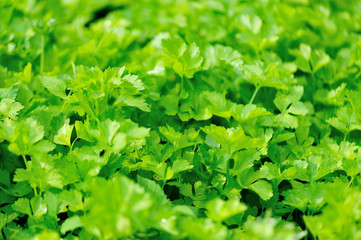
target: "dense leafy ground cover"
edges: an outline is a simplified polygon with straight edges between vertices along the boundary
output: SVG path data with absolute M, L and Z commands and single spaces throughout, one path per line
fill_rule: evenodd
M 0 3 L 0 238 L 9 239 L 216 239 L 361 239 L 361 140 L 361 2 L 357 0 L 268 0 L 247 1 L 231 0 L 101 0 L 24 1 L 6 0 Z

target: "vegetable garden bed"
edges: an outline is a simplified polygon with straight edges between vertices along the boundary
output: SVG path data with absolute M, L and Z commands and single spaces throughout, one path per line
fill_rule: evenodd
M 34 239 L 38 240 L 67 239 L 245 239 L 361 239 L 361 77 L 361 2 L 357 0 L 259 0 L 251 1 L 229 0 L 73 0 L 43 1 L 39 0 L 4 0 L 0 5 L 0 239 Z

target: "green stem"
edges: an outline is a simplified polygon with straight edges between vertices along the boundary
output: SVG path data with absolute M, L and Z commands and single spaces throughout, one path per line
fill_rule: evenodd
M 22 155 L 22 157 L 26 167 L 26 169 L 29 169 L 28 162 L 25 156 L 26 155 Z
M 225 186 L 228 185 L 228 184 L 230 180 L 230 160 L 229 158 L 227 162 L 226 175 L 226 182 Z
M 65 107 L 67 103 L 67 101 L 66 101 L 72 93 L 73 90 L 70 90 L 67 96 L 67 99 L 64 100 L 62 107 L 60 111 L 61 112 L 63 112 Z
M 45 53 L 44 55 L 45 49 L 45 38 L 43 34 L 42 33 L 41 40 L 41 49 L 40 64 L 40 73 L 43 73 L 44 69 L 44 57 Z
M 165 185 L 167 181 L 168 180 L 163 180 L 162 187 L 163 190 L 165 186 Z
M 25 156 L 26 155 L 21 155 L 25 164 L 27 170 L 28 168 L 29 170 L 29 165 L 27 160 Z M 37 196 L 39 194 L 37 190 L 37 187 L 32 186 L 33 190 L 34 190 L 34 194 Z
M 181 82 L 179 95 L 182 99 L 184 84 L 184 76 L 181 77 Z
M 316 83 L 316 79 L 314 73 L 311 73 L 311 88 L 313 89 L 317 89 Z M 312 94 L 311 93 L 312 103 L 313 101 L 314 95 Z
M 192 79 L 187 78 L 188 83 L 191 89 L 194 90 L 195 88 L 191 80 Z
M 75 143 L 79 138 L 77 136 L 74 141 L 72 143 L 70 147 L 70 151 L 72 151 L 72 149 Z
M 260 88 L 260 87 L 257 86 L 255 89 L 254 93 L 253 94 L 249 103 L 247 104 L 252 104 L 252 103 L 256 96 Z
M 348 132 L 344 134 L 343 142 L 345 142 L 347 139 L 349 132 Z
M 77 75 L 76 72 L 76 67 L 73 61 L 72 63 L 73 72 L 74 76 L 74 78 L 75 80 Z
M 352 183 L 354 180 L 354 176 L 352 176 L 346 188 L 346 190 L 351 187 Z
M 290 213 L 286 220 L 286 221 L 290 221 L 293 213 L 295 209 L 295 207 Z
M 308 238 L 306 239 L 309 239 L 310 231 L 306 223 L 305 225 L 305 231 L 307 232 L 307 236 Z M 307 216 L 310 216 L 310 212 L 308 208 L 307 208 L 305 213 L 303 213 Z

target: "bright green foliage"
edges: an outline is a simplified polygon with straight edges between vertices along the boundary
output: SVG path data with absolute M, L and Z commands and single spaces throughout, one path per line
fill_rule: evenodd
M 58 1 L 28 0 L 0 0 L 0 239 L 20 240 L 156 239 L 226 240 L 231 239 L 290 239 L 361 239 L 361 7 L 360 0 L 258 0 L 250 1 L 228 0 L 66 0 Z

